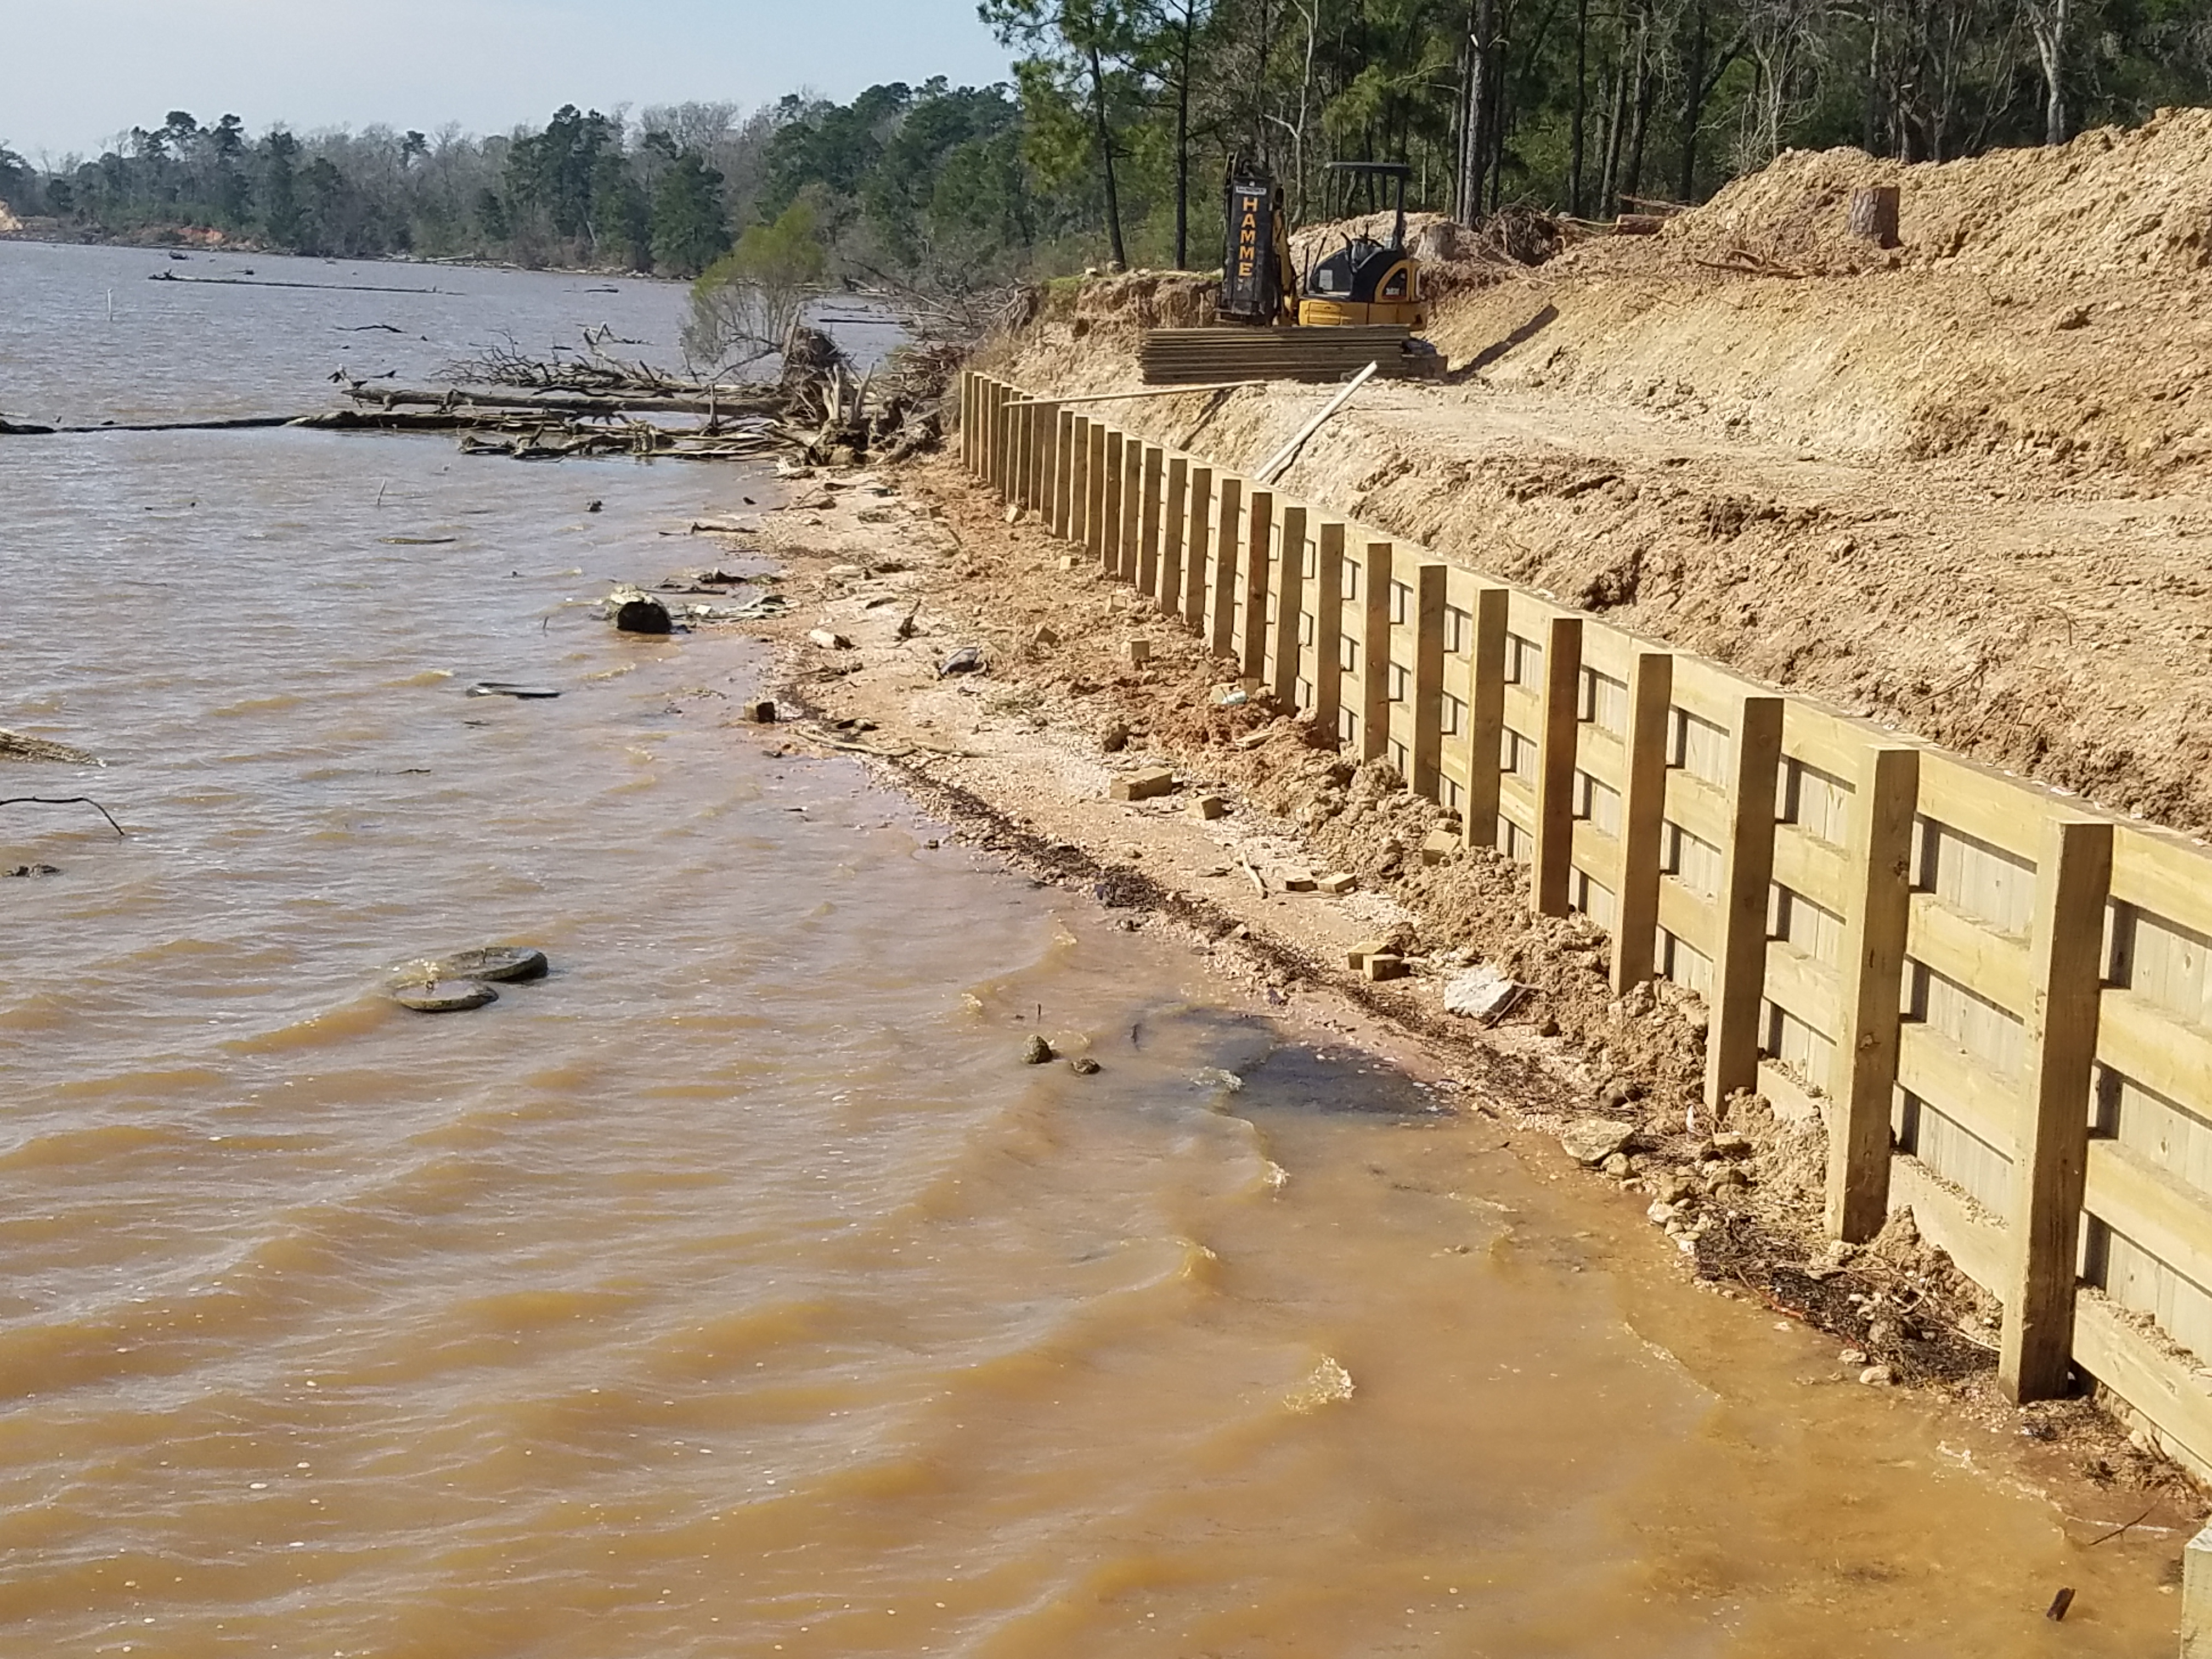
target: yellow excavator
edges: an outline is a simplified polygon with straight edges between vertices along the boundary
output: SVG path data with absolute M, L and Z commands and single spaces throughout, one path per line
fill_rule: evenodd
M 1429 322 L 1419 261 L 1405 246 L 1404 191 L 1409 168 L 1398 162 L 1332 163 L 1332 170 L 1355 189 L 1364 183 L 1370 206 L 1395 186 L 1395 217 L 1388 241 L 1346 234 L 1339 246 L 1313 258 L 1301 278 L 1291 256 L 1283 191 L 1264 170 L 1238 161 L 1225 180 L 1226 236 L 1215 327 L 1150 329 L 1140 350 L 1140 367 L 1146 384 L 1205 384 L 1259 378 L 1333 380 L 1371 365 L 1385 376 L 1433 378 L 1443 373 L 1444 361 L 1428 342 L 1413 336 Z
M 1264 170 L 1239 164 L 1232 167 L 1226 185 L 1226 244 L 1218 313 L 1224 320 L 1271 326 L 1327 327 L 1394 325 L 1418 331 L 1428 324 L 1418 259 L 1406 248 L 1404 195 L 1411 168 L 1402 162 L 1349 161 L 1328 164 L 1346 185 L 1345 206 L 1363 183 L 1371 203 L 1384 191 L 1393 191 L 1394 224 L 1388 242 L 1364 235 L 1344 235 L 1340 246 L 1310 264 L 1301 281 L 1291 259 L 1283 191 Z

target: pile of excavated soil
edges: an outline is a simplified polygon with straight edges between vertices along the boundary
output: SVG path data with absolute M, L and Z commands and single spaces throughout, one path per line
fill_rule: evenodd
M 1455 366 L 1449 384 L 1368 386 L 1305 447 L 1281 490 L 1581 606 L 1613 623 L 2004 768 L 2201 836 L 2212 830 L 2212 288 L 2197 268 L 2212 204 L 2212 112 L 2187 111 L 2132 132 L 2093 132 L 2064 147 L 1904 168 L 1848 152 L 1788 156 L 1651 236 L 1606 239 L 1446 299 L 1431 334 Z M 1280 444 L 1328 398 L 1326 388 L 1279 386 L 1110 404 L 1100 411 L 1142 434 L 1249 469 Z M 1048 318 L 1001 348 L 994 366 L 1027 386 L 1066 393 L 1134 387 L 1133 327 L 1073 328 Z M 1901 183 L 1905 248 L 1843 258 L 1843 208 L 1852 185 L 1878 177 Z M 1759 258 L 1802 276 L 1713 268 L 1757 226 Z M 1099 320 L 1133 313 L 1109 289 L 1094 301 Z

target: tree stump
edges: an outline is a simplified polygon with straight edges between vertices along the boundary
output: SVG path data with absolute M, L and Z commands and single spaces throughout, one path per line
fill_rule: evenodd
M 1886 249 L 1899 246 L 1899 232 L 1900 188 L 1893 184 L 1856 188 L 1850 198 L 1847 222 L 1850 234 Z

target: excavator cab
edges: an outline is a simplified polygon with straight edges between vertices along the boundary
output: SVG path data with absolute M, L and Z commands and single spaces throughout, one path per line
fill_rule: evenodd
M 1427 308 L 1421 293 L 1419 264 L 1406 248 L 1404 196 L 1411 168 L 1405 163 L 1358 161 L 1329 163 L 1329 169 L 1346 183 L 1345 209 L 1351 209 L 1352 194 L 1364 184 L 1371 204 L 1384 188 L 1394 191 L 1395 222 L 1387 243 L 1365 235 L 1346 237 L 1341 247 L 1310 265 L 1303 283 L 1297 322 L 1307 326 L 1399 325 L 1419 331 L 1427 324 Z

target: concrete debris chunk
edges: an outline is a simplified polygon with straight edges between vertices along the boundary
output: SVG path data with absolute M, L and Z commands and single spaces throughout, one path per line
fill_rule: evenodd
M 1169 769 L 1152 767 L 1116 780 L 1110 787 L 1110 797 L 1118 801 L 1139 801 L 1170 793 L 1175 787 L 1174 775 Z
M 1202 820 L 1215 820 L 1225 815 L 1228 810 L 1228 803 L 1219 795 L 1208 793 L 1197 796 L 1190 805 L 1193 814 Z
M 743 718 L 750 723 L 764 725 L 775 723 L 777 719 L 777 706 L 774 698 L 751 699 L 742 705 Z
M 1490 964 L 1478 964 L 1454 975 L 1443 987 L 1443 1005 L 1448 1012 L 1490 1023 L 1500 1017 L 1522 995 L 1524 988 Z
M 810 629 L 806 636 L 810 642 L 823 649 L 846 650 L 853 648 L 853 641 L 847 636 L 826 629 Z
M 1393 953 L 1380 952 L 1364 957 L 1364 973 L 1367 981 L 1377 982 L 1404 977 L 1407 970 L 1403 957 Z
M 1334 872 L 1319 878 L 1316 885 L 1322 892 L 1332 895 L 1340 895 L 1353 890 L 1357 885 L 1357 877 L 1348 872 Z
M 1423 841 L 1420 850 L 1423 864 L 1431 866 L 1441 864 L 1456 854 L 1461 848 L 1460 837 L 1448 830 L 1438 830 L 1430 832 Z
M 1598 1117 L 1587 1117 L 1573 1121 L 1558 1133 L 1561 1146 L 1577 1161 L 1587 1165 L 1599 1165 L 1613 1154 L 1622 1152 L 1636 1131 L 1633 1124 Z
M 1284 877 L 1282 883 L 1284 891 L 1299 893 L 1316 891 L 1318 886 L 1316 879 L 1310 874 L 1303 872 L 1295 872 Z

